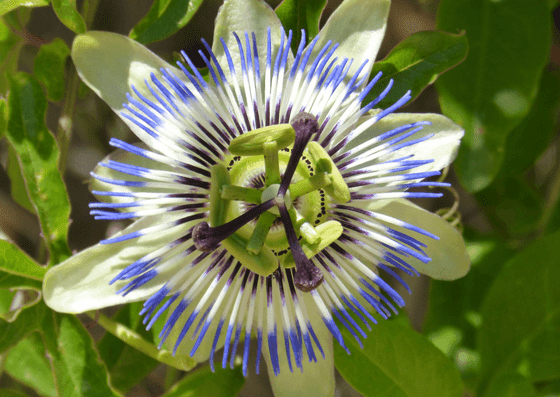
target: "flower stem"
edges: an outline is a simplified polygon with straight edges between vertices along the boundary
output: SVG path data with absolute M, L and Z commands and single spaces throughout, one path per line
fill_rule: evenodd
M 189 371 L 195 367 L 197 363 L 195 360 L 185 355 L 173 357 L 172 352 L 165 350 L 158 350 L 156 346 L 142 338 L 138 333 L 100 313 L 97 322 L 101 326 L 108 332 L 132 347 L 140 351 L 150 357 L 158 361 L 178 369 L 185 371 Z M 97 314 L 93 311 L 85 312 L 90 318 L 95 319 Z

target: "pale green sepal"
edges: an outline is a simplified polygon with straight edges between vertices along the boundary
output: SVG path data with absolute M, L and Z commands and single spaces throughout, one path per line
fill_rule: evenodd
M 320 31 L 318 41 L 312 53 L 312 60 L 329 40 L 340 45 L 336 53 L 338 59 L 348 58 L 354 60 L 347 75 L 347 80 L 352 77 L 363 62 L 367 59 L 369 62 L 361 72 L 361 76 L 369 76 L 372 67 L 383 39 L 386 27 L 390 4 L 390 0 L 345 0 L 331 15 L 325 25 Z
M 196 222 L 190 222 L 183 225 L 134 239 L 111 244 L 98 244 L 74 255 L 60 264 L 53 267 L 46 273 L 43 284 L 43 296 L 46 304 L 55 311 L 67 313 L 78 313 L 135 301 L 145 300 L 158 290 L 171 276 L 177 269 L 172 267 L 146 284 L 134 290 L 124 297 L 116 293 L 128 281 L 119 281 L 110 286 L 109 283 L 120 271 L 137 260 L 185 234 Z M 140 219 L 113 237 L 169 222 L 179 217 L 176 215 L 172 217 L 153 216 Z
M 421 138 L 431 134 L 436 134 L 425 141 L 412 145 L 404 147 L 369 163 L 360 164 L 360 169 L 380 162 L 414 155 L 410 160 L 433 160 L 433 162 L 411 169 L 408 173 L 413 173 L 440 170 L 451 164 L 457 155 L 460 141 L 464 134 L 464 130 L 448 118 L 438 114 L 427 114 L 398 113 L 389 115 L 378 121 L 371 127 L 366 130 L 347 145 L 348 149 L 400 126 L 421 121 L 428 121 L 432 125 L 425 125 L 422 130 L 416 133 L 400 143 Z
M 280 371 L 279 375 L 275 376 L 271 362 L 268 347 L 268 338 L 264 336 L 263 356 L 267 366 L 271 386 L 275 397 L 333 397 L 335 390 L 333 347 L 332 335 L 325 326 L 310 294 L 302 292 L 299 296 L 303 300 L 307 309 L 310 322 L 325 354 L 325 359 L 314 345 L 314 351 L 318 362 L 309 362 L 306 352 L 302 356 L 303 373 L 295 365 L 294 358 L 292 354 L 293 373 L 290 371 L 282 342 L 283 338 L 281 329 L 279 329 L 278 341 L 283 346 L 278 351 Z M 275 308 L 277 317 L 281 315 L 280 298 L 276 290 L 276 295 L 274 299 Z
M 443 280 L 454 280 L 462 277 L 469 271 L 470 261 L 463 238 L 460 232 L 447 221 L 437 215 L 427 211 L 404 199 L 389 201 L 387 205 L 377 209 L 376 212 L 393 217 L 416 226 L 439 237 L 438 241 L 403 228 L 392 225 L 389 226 L 412 237 L 427 245 L 424 250 L 431 261 L 424 263 L 414 258 L 407 258 L 407 263 L 414 267 L 417 271 L 433 278 Z
M 267 47 L 267 28 L 271 28 L 272 58 L 274 60 L 280 46 L 282 31 L 283 31 L 282 24 L 270 6 L 261 0 L 225 0 L 219 11 L 215 21 L 215 25 L 212 49 L 217 59 L 221 66 L 225 71 L 229 71 L 229 68 L 226 57 L 220 38 L 224 39 L 236 67 L 237 77 L 239 83 L 243 86 L 240 64 L 240 55 L 237 42 L 231 33 L 236 31 L 239 36 L 242 43 L 245 44 L 245 39 L 244 35 L 247 31 L 252 43 L 251 34 L 253 31 L 256 35 L 259 58 L 263 60 L 266 59 Z M 288 66 L 293 62 L 293 55 L 290 50 L 288 58 Z
M 162 74 L 159 68 L 171 68 L 178 77 L 182 74 L 178 69 L 174 68 L 141 44 L 125 36 L 114 33 L 98 31 L 92 31 L 75 37 L 72 47 L 71 56 L 81 79 L 117 113 L 123 109 L 123 103 L 127 103 L 126 93 L 130 93 L 132 84 L 143 94 L 151 99 L 153 96 L 143 83 L 146 78 L 149 82 L 152 71 L 159 78 Z

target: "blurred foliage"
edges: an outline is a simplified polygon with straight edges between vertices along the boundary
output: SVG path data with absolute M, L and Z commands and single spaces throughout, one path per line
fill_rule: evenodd
M 351 356 L 335 342 L 335 364 L 342 377 L 363 396 L 436 396 L 523 397 L 560 395 L 560 296 L 558 287 L 560 246 L 560 168 L 558 130 L 560 99 L 559 43 L 551 13 L 559 4 L 558 0 L 524 1 L 451 0 L 427 1 L 393 0 L 392 8 L 406 12 L 393 16 L 388 32 L 404 40 L 392 48 L 381 48 L 385 57 L 374 65 L 371 77 L 384 72 L 363 103 L 372 101 L 393 81 L 392 90 L 378 106 L 387 107 L 409 90 L 414 101 L 407 110 L 438 112 L 437 100 L 443 113 L 465 128 L 465 136 L 454 168 L 464 191 L 459 189 L 467 245 L 473 268 L 466 276 L 453 282 L 431 281 L 421 333 L 416 332 L 403 317 L 373 325 L 363 347 L 341 326 Z M 108 148 L 106 137 L 125 138 L 129 133 L 79 79 L 69 59 L 72 37 L 93 28 L 125 32 L 170 61 L 195 32 L 208 40 L 218 2 L 197 0 L 159 0 L 139 2 L 139 11 L 127 9 L 131 4 L 94 0 L 0 0 L 0 150 L 2 201 L 12 206 L 2 208 L 0 234 L 0 397 L 44 396 L 59 397 L 144 395 L 225 397 L 239 395 L 246 381 L 238 364 L 231 370 L 203 366 L 187 373 L 166 365 L 167 379 L 157 374 L 164 364 L 134 347 L 130 339 L 88 328 L 74 315 L 55 313 L 41 301 L 41 283 L 47 268 L 72 255 L 68 238 L 72 201 L 72 220 L 88 226 L 85 201 L 91 200 L 83 179 Z M 306 30 L 308 44 L 318 33 L 321 24 L 338 3 L 321 0 L 284 0 L 275 10 L 285 28 L 294 30 L 293 50 L 298 48 L 302 29 Z M 110 316 L 111 324 L 121 325 L 147 343 L 157 343 L 156 331 L 146 331 L 140 315 L 141 302 L 123 306 Z M 100 239 L 103 231 L 85 226 L 82 231 L 83 246 Z M 37 219 L 35 240 L 25 238 L 29 216 Z M 439 30 L 408 32 L 412 20 Z M 199 67 L 198 46 L 186 50 Z M 157 377 L 157 388 L 144 386 L 149 377 Z M 199 70 L 206 80 L 210 79 L 208 68 Z M 161 331 L 164 322 L 159 320 L 153 328 Z

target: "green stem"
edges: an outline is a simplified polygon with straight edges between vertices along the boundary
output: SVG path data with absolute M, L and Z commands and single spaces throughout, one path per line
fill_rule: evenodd
M 261 197 L 262 193 L 259 189 L 248 188 L 232 185 L 224 185 L 221 189 L 221 199 L 236 200 L 243 201 L 257 204 L 261 204 Z
M 539 221 L 538 228 L 540 236 L 545 232 L 547 227 L 554 213 L 555 208 L 557 207 L 560 196 L 560 162 L 555 171 L 550 187 L 546 196 L 542 215 Z
M 172 352 L 165 350 L 158 350 L 156 346 L 142 338 L 140 335 L 123 325 L 114 321 L 106 316 L 100 313 L 97 320 L 98 324 L 103 327 L 106 331 L 110 333 L 129 345 L 150 357 L 175 368 L 185 371 L 189 371 L 196 366 L 197 362 L 193 359 L 185 355 L 178 357 L 173 357 Z M 97 314 L 93 311 L 85 312 L 90 318 L 95 319 Z
M 71 73 L 69 80 L 69 86 L 66 92 L 64 103 L 64 105 L 58 124 L 56 137 L 59 148 L 59 157 L 58 168 L 62 175 L 66 168 L 69 144 L 71 139 L 73 120 L 77 99 L 80 80 L 74 67 L 70 73 Z
M 296 198 L 307 194 L 325 187 L 331 184 L 332 180 L 327 172 L 320 172 L 310 177 L 302 180 L 290 185 L 289 189 L 291 196 L 292 200 Z
M 63 174 L 66 168 L 67 162 L 68 150 L 72 134 L 73 119 L 75 111 L 80 82 L 76 69 L 73 67 L 68 80 L 69 82 L 64 101 L 64 106 L 59 120 L 56 134 L 59 148 L 59 160 L 58 165 L 59 171 Z M 89 31 L 93 22 L 100 0 L 85 0 L 82 9 L 82 15 L 86 24 L 86 27 Z
M 84 19 L 86 26 L 87 30 L 90 30 L 93 23 L 100 0 L 85 0 L 82 7 L 82 15 Z

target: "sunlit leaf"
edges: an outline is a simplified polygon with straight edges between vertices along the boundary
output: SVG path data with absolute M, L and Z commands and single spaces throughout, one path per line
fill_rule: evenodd
M 427 31 L 413 34 L 402 41 L 389 53 L 386 58 L 374 64 L 371 74 L 371 79 L 380 72 L 384 73 L 363 102 L 368 103 L 375 99 L 387 86 L 390 80 L 394 80 L 393 86 L 386 97 L 376 107 L 385 108 L 393 104 L 410 89 L 413 101 L 427 86 L 435 82 L 439 75 L 463 61 L 467 55 L 468 47 L 466 36 L 434 31 Z
M 1 16 L 21 6 L 24 7 L 41 7 L 50 5 L 48 0 L 2 0 L 0 3 L 0 16 Z
M 85 33 L 87 29 L 86 30 L 86 25 L 84 20 L 77 10 L 76 7 L 76 0 L 52 0 L 53 9 L 55 13 L 59 19 L 65 26 L 71 30 L 76 33 Z
M 12 197 L 16 203 L 35 215 L 35 209 L 29 198 L 23 174 L 15 151 L 12 147 L 8 147 L 8 161 L 7 170 L 6 170 L 10 180 L 10 192 Z
M 35 390 L 41 395 L 51 397 L 57 396 L 55 386 L 49 363 L 45 355 L 45 346 L 38 332 L 34 332 L 27 338 L 23 340 L 10 350 L 7 356 L 4 366 L 5 371 L 13 378 Z
M 284 0 L 276 9 L 275 11 L 283 26 L 286 31 L 293 30 L 292 50 L 297 51 L 301 39 L 301 30 L 305 29 L 308 43 L 319 33 L 319 24 L 323 10 L 326 6 L 327 0 Z
M 110 333 L 106 333 L 103 338 L 99 341 L 97 346 L 101 357 L 105 363 L 111 375 L 112 383 L 115 388 L 123 392 L 127 392 L 142 379 L 148 375 L 160 362 L 149 357 L 125 343 Z M 140 315 L 138 314 L 142 307 L 142 303 L 134 303 L 126 305 L 114 316 L 113 320 L 122 324 L 139 333 L 145 340 L 153 342 L 153 336 L 151 331 L 146 331 Z
M 550 15 L 546 2 L 520 0 L 498 1 L 476 0 L 469 1 L 441 0 L 438 11 L 438 29 L 454 33 L 465 31 L 469 44 L 469 53 L 466 60 L 460 65 L 442 76 L 436 84 L 440 97 L 440 104 L 444 113 L 466 129 L 455 165 L 461 182 L 470 192 L 479 191 L 489 185 L 499 171 L 503 160 L 506 138 L 528 113 L 535 98 L 541 74 L 549 55 Z
M 543 381 L 560 377 L 560 340 L 557 335 L 560 324 L 560 290 L 557 286 L 557 282 L 560 278 L 560 267 L 557 260 L 560 255 L 560 233 L 555 233 L 533 244 L 509 260 L 496 279 L 485 298 L 482 308 L 482 325 L 480 329 L 478 343 L 481 355 L 483 369 L 486 376 L 484 384 L 491 378 L 495 380 L 503 373 L 517 372 L 533 381 Z
M 9 106 L 9 120 L 7 130 L 7 136 L 10 143 L 17 153 L 19 162 L 22 169 L 30 199 L 34 206 L 39 219 L 44 238 L 50 253 L 50 263 L 57 263 L 70 255 L 67 241 L 70 207 L 64 184 L 57 168 L 58 162 L 58 149 L 54 138 L 45 126 L 45 115 L 47 102 L 42 89 L 38 82 L 30 75 L 21 73 L 11 78 L 8 102 Z
M 133 28 L 129 35 L 132 38 L 143 44 L 147 44 L 156 41 L 162 40 L 176 32 L 187 24 L 195 14 L 203 0 L 155 0 L 147 15 Z
M 204 367 L 190 373 L 184 378 L 175 384 L 163 397 L 195 397 L 202 396 L 225 397 L 233 397 L 237 395 L 245 383 L 245 378 L 242 373 L 241 366 L 237 365 L 232 369 L 223 369 L 219 366 L 217 366 L 214 374 L 211 370 L 209 366 Z
M 8 75 L 14 74 L 17 69 L 19 54 L 23 45 L 23 41 L 13 33 L 5 23 L 4 21 L 0 21 L 0 93 L 5 93 L 8 89 Z
M 57 37 L 52 43 L 42 45 L 35 59 L 34 68 L 34 73 L 38 80 L 45 86 L 47 93 L 47 98 L 52 101 L 60 101 L 64 98 L 65 90 L 65 65 L 67 57 L 70 55 L 70 50 L 64 41 Z
M 61 396 L 84 397 L 110 397 L 121 396 L 111 387 L 107 370 L 95 348 L 92 338 L 78 319 L 74 315 L 60 314 L 50 311 L 44 318 L 42 329 L 43 340 L 49 354 L 57 388 L 57 394 Z
M 334 346 L 335 366 L 346 381 L 357 391 L 366 397 L 403 397 L 414 396 L 461 397 L 463 388 L 459 374 L 451 362 L 435 347 L 427 340 L 413 330 L 394 321 L 388 321 L 380 320 L 378 324 L 372 326 L 372 330 L 363 342 L 363 350 L 357 343 L 348 330 L 344 326 L 339 327 L 351 352 L 350 356 L 336 342 Z
M 21 276 L 35 280 L 41 281 L 46 273 L 46 269 L 40 266 L 30 258 L 16 246 L 12 243 L 4 240 L 0 240 L 0 271 L 6 272 L 15 275 Z

